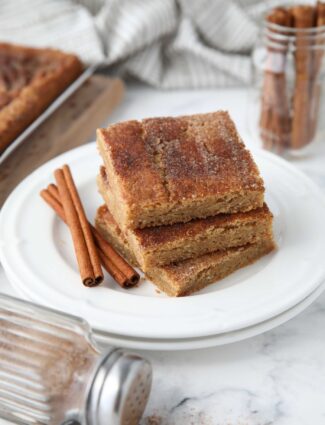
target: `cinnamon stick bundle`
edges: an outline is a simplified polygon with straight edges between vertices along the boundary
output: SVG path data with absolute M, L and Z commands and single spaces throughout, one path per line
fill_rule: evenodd
M 121 257 L 101 235 L 94 226 L 88 223 L 91 230 L 94 241 L 96 245 L 101 263 L 106 270 L 121 287 L 126 288 L 132 287 L 138 283 L 140 278 L 139 274 Z M 45 201 L 56 213 L 60 217 L 63 222 L 67 223 L 64 209 L 61 202 L 59 190 L 54 184 L 50 184 L 47 189 L 42 190 L 40 194 Z
M 287 88 L 285 68 L 287 49 L 286 43 L 276 41 L 278 48 L 268 47 L 268 55 L 266 68 L 264 74 L 264 78 L 262 94 L 262 101 L 260 121 L 261 136 L 266 148 L 280 150 L 280 147 L 288 145 L 290 134 L 290 111 L 289 102 L 287 98 Z M 267 17 L 267 22 L 283 27 L 290 27 L 292 21 L 290 12 L 286 8 L 279 7 L 274 9 Z M 276 35 L 281 33 L 278 29 L 268 30 Z M 272 42 L 272 37 L 270 34 L 269 39 L 270 45 Z
M 300 148 L 307 144 L 310 140 L 310 105 L 310 83 L 312 76 L 312 52 L 310 42 L 307 36 L 299 32 L 296 34 L 295 49 L 295 61 L 296 73 L 293 103 L 292 134 L 292 148 Z M 298 29 L 305 29 L 312 28 L 315 23 L 315 7 L 307 5 L 300 5 L 291 8 L 291 13 L 293 17 L 293 26 Z

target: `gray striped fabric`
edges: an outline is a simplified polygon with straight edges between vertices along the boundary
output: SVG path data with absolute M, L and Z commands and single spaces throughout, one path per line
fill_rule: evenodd
M 252 73 L 249 55 L 258 36 L 259 22 L 267 9 L 283 2 L 274 0 L 259 1 L 254 0 L 80 0 L 0 0 L 0 40 L 39 46 L 51 46 L 76 53 L 87 63 L 100 63 L 113 67 L 116 72 L 133 76 L 154 86 L 169 88 L 223 86 L 246 84 L 250 82 Z

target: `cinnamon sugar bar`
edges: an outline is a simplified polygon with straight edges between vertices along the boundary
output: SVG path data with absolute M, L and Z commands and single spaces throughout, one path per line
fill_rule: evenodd
M 146 270 L 146 276 L 161 290 L 171 296 L 183 296 L 191 294 L 225 277 L 235 271 L 254 262 L 274 249 L 275 245 L 271 234 L 258 242 L 238 247 L 232 248 L 223 251 L 219 251 L 168 265 L 152 267 Z M 137 260 L 125 236 L 110 213 L 106 206 L 98 208 L 96 219 L 96 227 L 107 240 L 130 262 L 134 265 L 137 265 Z
M 43 112 L 56 97 L 80 75 L 83 69 L 83 65 L 75 55 L 65 53 L 55 49 L 39 48 L 33 48 L 6 43 L 0 43 L 0 153 L 30 124 Z
M 128 227 L 134 229 L 189 221 L 196 218 L 204 218 L 222 213 L 232 213 L 249 211 L 263 206 L 264 188 L 258 169 L 249 152 L 245 147 L 228 113 L 223 110 L 213 113 L 176 117 L 155 118 L 119 123 L 97 131 L 97 141 L 99 150 L 104 162 L 113 193 L 112 212 L 120 227 L 124 230 Z

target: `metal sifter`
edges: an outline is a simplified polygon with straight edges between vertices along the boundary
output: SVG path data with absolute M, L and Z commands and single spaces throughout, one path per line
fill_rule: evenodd
M 150 364 L 140 356 L 112 347 L 101 353 L 98 347 L 92 339 L 91 329 L 84 320 L 7 296 L 1 294 L 0 299 L 0 416 L 17 424 L 52 425 L 68 424 L 95 425 L 137 425 L 143 413 L 151 388 L 152 372 Z

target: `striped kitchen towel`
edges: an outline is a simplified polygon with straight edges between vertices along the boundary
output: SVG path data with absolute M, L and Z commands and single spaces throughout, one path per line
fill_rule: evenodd
M 86 63 L 100 63 L 114 68 L 114 72 L 133 76 L 154 86 L 167 88 L 229 86 L 250 83 L 252 75 L 250 53 L 258 36 L 259 22 L 267 9 L 284 2 L 277 0 L 80 0 L 0 0 L 0 40 L 38 46 L 51 46 L 77 53 Z

